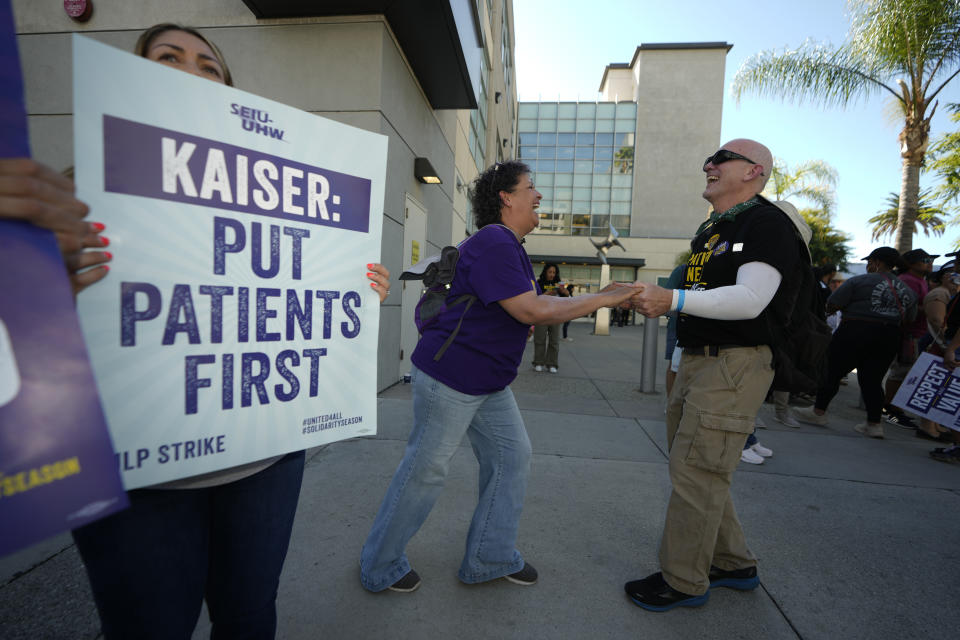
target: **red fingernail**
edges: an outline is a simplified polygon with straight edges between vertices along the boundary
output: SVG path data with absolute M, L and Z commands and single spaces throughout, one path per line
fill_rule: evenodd
M 370 283 L 370 285 L 372 288 L 376 288 L 377 284 L 375 283 Z
M 371 272 L 367 272 L 367 277 L 373 277 L 375 274 Z
M 105 225 L 101 223 L 97 222 L 94 222 L 90 223 L 95 231 L 99 233 L 105 229 Z
M 100 236 L 99 238 L 101 245 L 102 246 L 107 247 L 105 246 L 109 246 L 110 242 L 109 238 L 105 236 Z
M 373 268 L 373 264 L 372 263 L 368 263 L 367 266 L 368 269 L 372 269 Z
M 108 260 L 112 260 L 112 256 L 113 257 L 111 252 L 103 252 L 106 257 Z
M 107 265 L 101 265 L 104 270 L 109 271 L 110 269 L 111 268 Z

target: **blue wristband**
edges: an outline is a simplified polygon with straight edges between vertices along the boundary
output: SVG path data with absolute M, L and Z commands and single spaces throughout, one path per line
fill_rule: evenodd
M 679 289 L 678 302 L 676 310 L 677 312 L 681 311 L 684 305 L 685 295 L 685 289 Z

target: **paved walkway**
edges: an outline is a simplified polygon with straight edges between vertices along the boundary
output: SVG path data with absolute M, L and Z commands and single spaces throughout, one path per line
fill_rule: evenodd
M 365 593 L 358 580 L 358 553 L 411 428 L 410 385 L 397 385 L 380 394 L 380 430 L 375 438 L 341 442 L 310 452 L 296 524 L 279 594 L 279 638 L 524 638 L 891 638 L 955 638 L 960 558 L 956 541 L 960 525 L 960 467 L 932 461 L 926 454 L 932 445 L 893 425 L 884 441 L 867 439 L 851 430 L 862 419 L 855 380 L 835 399 L 829 426 L 791 429 L 775 423 L 771 404 L 760 412 L 769 428 L 757 434 L 776 454 L 761 466 L 741 464 L 732 490 L 748 540 L 760 562 L 761 589 L 747 593 L 718 589 L 704 608 L 657 613 L 643 611 L 626 600 L 621 584 L 656 570 L 656 552 L 669 492 L 663 424 L 662 358 L 656 395 L 639 394 L 641 327 L 614 328 L 611 337 L 593 337 L 586 322 L 571 325 L 572 343 L 562 344 L 559 375 L 531 371 L 531 342 L 514 389 L 535 451 L 518 547 L 540 571 L 540 583 L 530 588 L 501 581 L 473 586 L 459 584 L 456 574 L 476 494 L 476 464 L 467 442 L 455 457 L 445 493 L 407 550 L 424 583 L 415 594 Z M 0 639 L 98 638 L 99 628 L 80 561 L 68 537 L 59 537 L 0 561 Z M 204 613 L 195 638 L 209 635 Z

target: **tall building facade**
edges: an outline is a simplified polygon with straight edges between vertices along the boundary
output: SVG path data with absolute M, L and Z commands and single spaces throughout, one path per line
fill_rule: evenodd
M 229 63 L 237 88 L 389 137 L 381 259 L 395 277 L 411 263 L 463 238 L 470 222 L 465 188 L 483 166 L 516 154 L 516 96 L 512 2 L 508 0 L 425 0 L 417 3 L 388 0 L 219 0 L 211 3 L 188 0 L 98 0 L 89 22 L 73 22 L 65 13 L 63 3 L 53 0 L 13 0 L 24 78 L 32 148 L 35 158 L 58 169 L 74 164 L 72 125 L 71 33 L 77 32 L 129 52 L 142 30 L 160 22 L 174 22 L 197 28 L 219 46 Z M 384 389 L 409 371 L 409 356 L 417 338 L 412 315 L 420 291 L 400 286 L 395 283 L 381 310 L 377 388 Z M 417 158 L 425 158 L 436 171 L 440 184 L 425 184 L 416 177 Z
M 530 165 L 542 196 L 540 228 L 528 237 L 526 248 L 534 262 L 560 262 L 563 278 L 591 290 L 599 285 L 600 263 L 589 237 L 598 240 L 606 237 L 612 224 L 626 250 L 611 248 L 608 254 L 612 279 L 653 281 L 670 273 L 678 256 L 689 249 L 689 240 L 709 209 L 701 195 L 705 184 L 701 168 L 704 159 L 719 147 L 727 42 L 703 43 L 645 44 L 638 46 L 630 63 L 612 63 L 604 69 L 597 102 L 521 102 L 518 107 L 518 158 Z

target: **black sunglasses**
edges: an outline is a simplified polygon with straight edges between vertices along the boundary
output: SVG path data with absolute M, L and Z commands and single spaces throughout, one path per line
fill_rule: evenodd
M 707 165 L 711 163 L 715 165 L 719 165 L 728 161 L 737 159 L 746 161 L 751 164 L 759 164 L 740 154 L 724 149 L 720 149 L 704 161 L 703 167 L 703 171 L 706 171 Z

